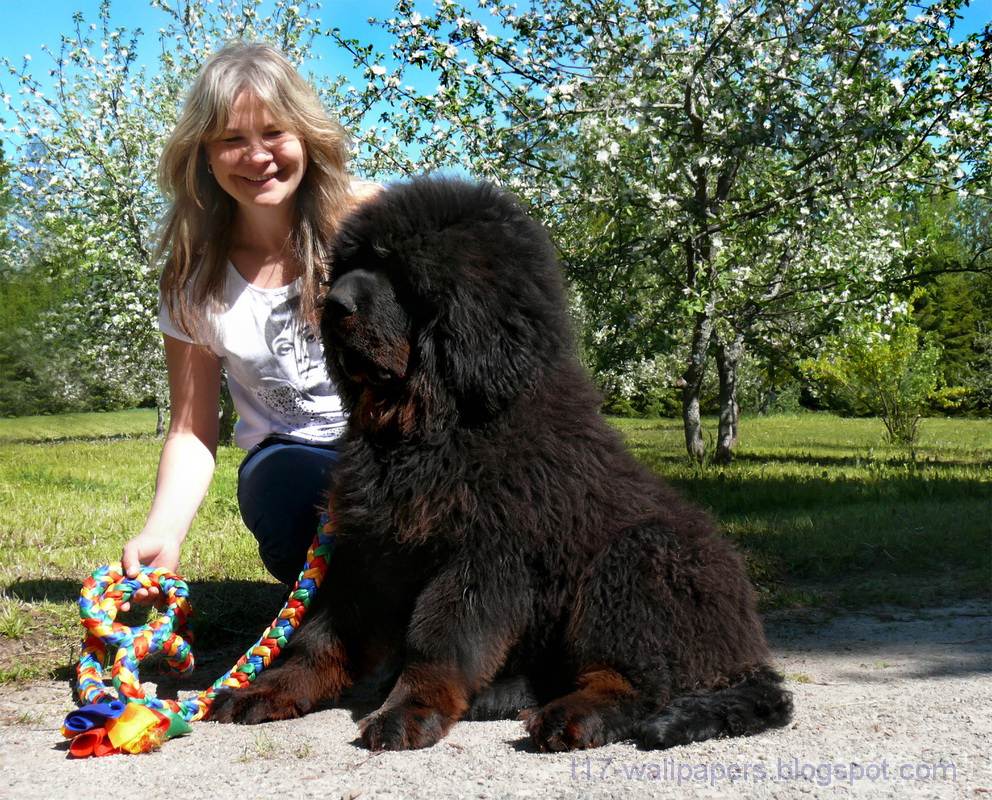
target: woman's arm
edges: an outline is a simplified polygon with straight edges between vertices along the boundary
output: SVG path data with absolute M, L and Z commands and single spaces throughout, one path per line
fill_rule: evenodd
M 206 348 L 164 335 L 166 360 L 169 382 L 171 413 L 169 428 L 160 458 L 155 493 L 150 512 L 142 531 L 123 546 L 122 567 L 130 577 L 136 576 L 140 566 L 164 567 L 173 572 L 177 571 L 181 547 L 196 513 L 208 489 L 214 469 L 219 425 L 218 415 L 221 374 L 220 359 Z M 149 599 L 149 593 L 140 589 L 133 597 L 138 603 Z

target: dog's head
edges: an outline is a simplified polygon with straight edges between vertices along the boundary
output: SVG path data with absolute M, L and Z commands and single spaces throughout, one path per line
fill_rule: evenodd
M 510 196 L 491 186 L 450 179 L 423 178 L 393 186 L 344 221 L 334 248 L 331 281 L 325 299 L 321 327 L 329 369 L 351 413 L 367 429 L 393 429 L 406 434 L 442 429 L 457 419 L 470 425 L 487 421 L 538 385 L 542 373 L 572 348 L 558 262 L 548 236 Z

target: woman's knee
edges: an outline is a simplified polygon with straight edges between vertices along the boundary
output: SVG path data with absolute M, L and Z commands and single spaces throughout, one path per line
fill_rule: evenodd
M 292 444 L 277 444 L 260 450 L 247 459 L 239 471 L 238 500 L 242 519 L 258 542 L 260 556 L 268 571 L 283 582 L 292 583 L 305 560 L 306 552 L 315 532 L 320 508 L 325 501 L 331 473 L 337 460 L 336 451 Z
M 263 518 L 293 521 L 303 513 L 308 515 L 321 504 L 327 493 L 331 473 L 337 461 L 337 454 L 334 450 L 290 444 L 276 444 L 258 451 L 245 462 L 239 471 L 238 490 L 238 501 L 245 524 L 251 529 Z

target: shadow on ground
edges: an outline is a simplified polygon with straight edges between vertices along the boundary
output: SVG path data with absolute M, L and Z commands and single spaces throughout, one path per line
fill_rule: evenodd
M 935 609 L 877 608 L 858 613 L 826 607 L 770 611 L 765 620 L 770 641 L 775 649 L 797 647 L 804 652 L 862 657 L 869 666 L 896 659 L 906 654 L 931 655 L 918 664 L 916 678 L 927 679 L 942 675 L 973 673 L 992 673 L 992 599 L 984 598 Z M 142 678 L 158 683 L 161 696 L 169 697 L 180 691 L 203 690 L 228 669 L 257 640 L 282 607 L 286 592 L 281 585 L 252 581 L 218 580 L 191 583 L 193 648 L 198 668 L 188 676 L 178 676 L 153 662 L 143 666 Z M 78 585 L 65 580 L 28 580 L 5 586 L 6 594 L 26 602 L 72 600 L 78 597 Z M 352 700 L 355 715 L 361 716 L 374 708 L 390 676 L 381 675 L 357 688 Z M 72 679 L 69 666 L 59 670 L 56 679 Z M 141 624 L 142 620 L 120 617 L 129 624 Z M 877 678 L 884 679 L 888 673 L 879 668 Z
M 884 682 L 896 677 L 923 680 L 977 674 L 992 674 L 992 600 L 987 598 L 938 608 L 918 609 L 883 607 L 835 616 L 828 610 L 821 609 L 798 612 L 777 611 L 766 615 L 766 630 L 773 650 L 809 654 L 817 658 L 836 656 L 846 658 L 854 657 L 863 660 L 859 673 L 847 676 L 862 682 Z

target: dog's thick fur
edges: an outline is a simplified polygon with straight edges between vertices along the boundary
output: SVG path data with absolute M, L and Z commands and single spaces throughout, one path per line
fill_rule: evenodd
M 351 414 L 332 500 L 339 526 L 336 550 L 314 608 L 279 663 L 251 686 L 218 698 L 212 718 L 251 723 L 303 715 L 381 663 L 393 664 L 399 677 L 381 708 L 360 723 L 362 741 L 372 750 L 427 747 L 442 738 L 456 721 L 522 714 L 530 738 L 541 751 L 587 748 L 629 738 L 659 748 L 720 736 L 750 734 L 788 723 L 793 703 L 773 669 L 742 558 L 715 532 L 713 522 L 636 462 L 598 413 L 599 398 L 575 357 L 556 258 L 546 234 L 511 198 L 490 186 L 422 178 L 390 189 L 349 218 L 340 234 L 321 327 L 330 368 Z

